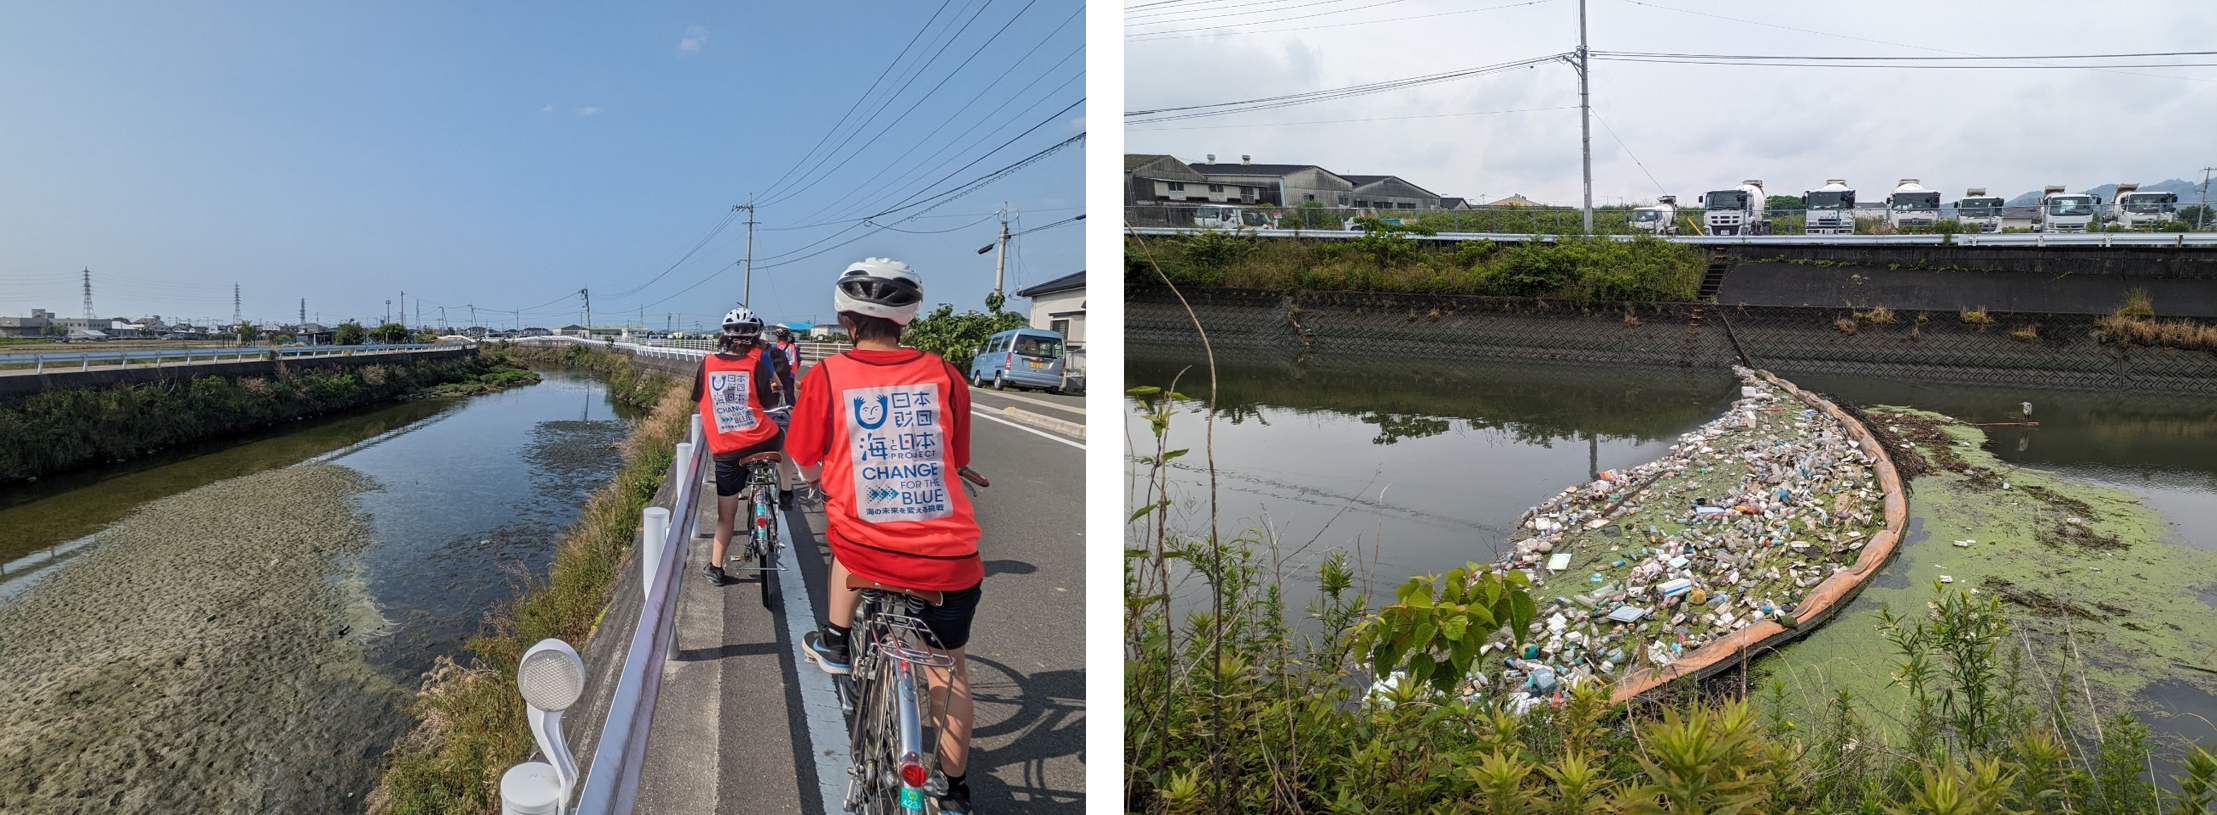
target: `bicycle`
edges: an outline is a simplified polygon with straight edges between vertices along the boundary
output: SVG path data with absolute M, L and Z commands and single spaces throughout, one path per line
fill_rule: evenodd
M 928 686 L 917 668 L 949 670 L 955 666 L 952 656 L 925 648 L 927 630 L 919 617 L 925 606 L 941 605 L 944 592 L 904 588 L 850 575 L 845 587 L 862 593 L 850 635 L 855 654 L 852 672 L 845 677 L 844 698 L 854 715 L 850 728 L 850 785 L 843 809 L 863 815 L 921 815 L 926 812 L 927 788 L 934 781 L 945 783 L 935 767 L 926 767 L 926 744 L 933 751 L 929 758 L 936 764 L 937 727 L 929 727 L 927 710 L 918 699 L 929 700 Z M 991 485 L 985 477 L 966 467 L 957 470 L 962 479 L 981 488 Z
M 737 463 L 745 468 L 748 503 L 749 532 L 746 543 L 728 554 L 726 570 L 736 570 L 727 565 L 755 561 L 757 566 L 740 568 L 760 573 L 761 601 L 765 610 L 778 610 L 776 572 L 785 570 L 777 564 L 777 552 L 780 547 L 775 514 L 779 506 L 778 495 L 779 487 L 778 470 L 785 456 L 780 452 L 766 452 L 744 458 Z M 789 413 L 790 405 L 766 410 L 775 420 Z

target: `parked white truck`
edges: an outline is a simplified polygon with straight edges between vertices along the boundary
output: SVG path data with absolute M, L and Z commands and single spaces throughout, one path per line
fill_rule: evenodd
M 1955 202 L 1955 216 L 1958 221 L 1977 226 L 1984 232 L 1991 233 L 1999 232 L 2001 228 L 2001 210 L 2005 202 L 2003 198 L 1987 195 L 1985 188 L 1969 188 L 1964 198 Z
M 2173 192 L 2139 191 L 2137 183 L 2127 182 L 2118 184 L 2109 209 L 2105 216 L 2107 222 L 2129 228 L 2152 228 L 2159 222 L 2173 220 L 2176 216 L 2177 194 Z
M 1850 235 L 1855 233 L 1855 190 L 1846 186 L 1845 179 L 1828 179 L 1824 187 L 1804 192 L 1805 217 L 1805 235 Z
M 2049 185 L 2044 188 L 2040 207 L 2036 214 L 2033 228 L 2035 232 L 2050 232 L 2061 233 L 2086 232 L 2097 216 L 2099 200 L 2091 195 L 2066 193 L 2063 185 Z
M 1734 189 L 1707 192 L 1701 198 L 1704 214 L 1704 227 L 1709 235 L 1769 235 L 1767 199 L 1760 180 L 1749 179 Z
M 1195 208 L 1193 225 L 1204 229 L 1227 230 L 1260 229 L 1272 226 L 1269 216 L 1260 210 L 1231 206 L 1206 205 Z
M 1901 180 L 1891 195 L 1887 198 L 1887 223 L 1897 231 L 1905 227 L 1920 226 L 1930 226 L 1939 220 L 1940 193 L 1922 187 L 1918 179 L 1908 178 Z
M 1630 224 L 1635 231 L 1656 236 L 1673 235 L 1678 234 L 1676 198 L 1671 195 L 1659 196 L 1656 205 L 1639 207 L 1632 210 Z

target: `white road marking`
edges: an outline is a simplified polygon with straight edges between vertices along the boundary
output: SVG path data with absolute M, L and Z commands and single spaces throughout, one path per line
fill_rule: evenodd
M 991 415 L 980 411 L 974 404 L 972 410 L 973 416 L 1005 425 L 1083 450 L 1085 446 L 1081 443 Z
M 1034 397 L 1026 396 L 1004 391 L 994 391 L 987 388 L 972 388 L 971 393 L 975 395 L 982 394 L 997 398 L 1005 398 L 1030 403 L 1077 414 L 1082 416 L 1086 413 L 1082 406 L 1075 406 Z
M 814 759 L 825 813 L 841 813 L 843 809 L 848 781 L 847 728 L 832 677 L 803 655 L 796 652 L 794 661 L 804 718 L 807 723 L 808 752 Z M 805 576 L 793 553 L 798 538 L 792 535 L 785 511 L 776 514 L 787 556 L 786 571 L 773 573 L 779 580 L 789 638 L 795 648 L 802 648 L 804 634 L 820 629 L 810 600 Z

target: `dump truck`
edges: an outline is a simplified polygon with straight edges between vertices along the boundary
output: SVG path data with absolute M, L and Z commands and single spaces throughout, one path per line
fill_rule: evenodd
M 1828 179 L 1824 187 L 1805 192 L 1805 235 L 1849 235 L 1855 232 L 1854 210 L 1855 206 L 1855 190 L 1846 186 L 1845 179 Z
M 2087 231 L 2098 215 L 2099 200 L 2094 195 L 2066 193 L 2063 185 L 2049 185 L 2044 187 L 2040 207 L 2036 214 L 2033 228 L 2035 232 L 2050 233 L 2070 233 Z
M 2176 218 L 2177 196 L 2176 192 L 2138 191 L 2138 183 L 2127 182 L 2118 184 L 2105 218 L 2106 222 L 2130 228 L 2152 228 L 2159 222 L 2172 220 Z
M 1968 188 L 1964 198 L 1957 200 L 1954 205 L 1957 221 L 1978 226 L 1984 232 L 1993 233 L 2001 230 L 2001 210 L 2005 202 L 2001 197 L 1988 196 L 1985 188 Z

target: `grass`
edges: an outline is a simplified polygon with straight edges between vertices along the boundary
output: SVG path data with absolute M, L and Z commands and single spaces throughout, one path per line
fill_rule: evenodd
M 631 363 L 628 355 L 577 344 L 549 345 L 513 345 L 503 341 L 492 348 L 491 353 L 515 363 L 584 371 L 594 374 L 607 384 L 611 398 L 638 407 L 649 408 L 657 406 L 672 380 L 666 373 L 644 371 Z
M 277 375 L 254 377 L 205 376 L 101 387 L 58 388 L 33 394 L 0 407 L 0 483 L 46 475 L 88 465 L 129 460 L 165 448 L 301 418 L 401 397 L 451 382 L 473 381 L 511 368 L 495 357 L 480 355 L 455 359 L 421 360 L 356 367 L 291 367 Z
M 625 463 L 607 485 L 595 492 L 556 547 L 553 565 L 545 577 L 524 576 L 515 597 L 489 613 L 486 630 L 468 640 L 464 660 L 441 659 L 414 703 L 417 726 L 394 745 L 368 808 L 373 815 L 432 815 L 436 813 L 497 813 L 499 775 L 528 756 L 534 747 L 513 673 L 525 648 L 549 636 L 581 645 L 590 637 L 607 605 L 618 571 L 632 551 L 642 511 L 661 484 L 694 409 L 687 392 L 660 374 L 637 376 L 634 396 L 657 390 L 648 413 L 624 444 Z M 629 362 L 609 352 L 586 351 L 569 359 L 579 369 L 611 368 L 608 358 L 630 371 Z
M 1965 309 L 1959 312 L 1959 320 L 1964 324 L 1978 326 L 1982 329 L 1993 324 L 1995 320 L 1983 306 L 1975 309 Z
M 2149 317 L 2128 315 L 2120 311 L 2096 320 L 2095 333 L 2100 342 L 2175 348 L 2217 352 L 2217 326 L 2186 319 L 2160 320 Z
M 1584 301 L 1684 302 L 1694 300 L 1708 259 L 1695 247 L 1649 239 L 1623 240 L 1566 238 L 1553 243 L 1499 244 L 1487 240 L 1456 242 L 1419 241 L 1404 232 L 1378 231 L 1350 240 L 1271 239 L 1213 233 L 1146 240 L 1127 239 L 1127 285 L 1138 289 L 1161 285 L 1154 271 L 1145 265 L 1151 256 L 1174 285 L 1289 290 L 1519 296 L 1531 296 Z

